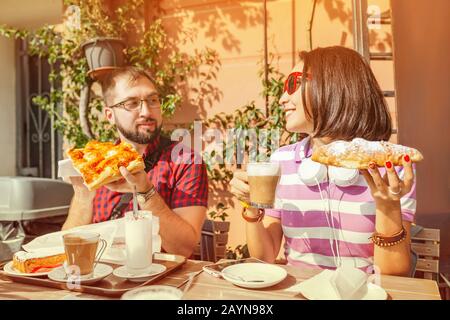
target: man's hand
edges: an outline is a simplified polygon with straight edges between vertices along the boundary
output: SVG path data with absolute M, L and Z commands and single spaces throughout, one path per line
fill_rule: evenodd
M 75 195 L 83 198 L 87 198 L 91 199 L 95 197 L 96 191 L 89 191 L 87 187 L 85 186 L 83 178 L 81 176 L 78 176 L 74 177 L 70 177 L 70 183 L 71 183 L 74 190 Z
M 120 167 L 119 169 L 123 177 L 122 179 L 105 185 L 105 187 L 112 191 L 123 193 L 129 193 L 133 192 L 133 186 L 136 186 L 136 192 L 146 192 L 153 186 L 145 171 L 143 170 L 133 173 L 129 172 L 125 167 Z
M 70 177 L 70 183 L 72 184 L 74 191 L 74 197 L 72 198 L 71 205 L 69 209 L 68 216 L 63 226 L 62 225 L 62 230 L 67 230 L 76 227 L 92 223 L 93 217 L 93 201 L 96 194 L 95 190 L 91 191 L 84 185 L 82 177 L 78 176 L 76 177 Z

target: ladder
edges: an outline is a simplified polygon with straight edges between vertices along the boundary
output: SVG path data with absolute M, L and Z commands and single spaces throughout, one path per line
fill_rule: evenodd
M 392 52 L 375 53 L 370 51 L 369 34 L 369 21 L 367 12 L 368 10 L 368 0 L 352 0 L 353 16 L 353 25 L 354 47 L 369 63 L 374 60 L 383 61 L 393 61 L 394 59 Z M 391 18 L 390 11 L 383 13 L 378 17 L 377 22 L 384 25 L 391 25 Z M 395 98 L 395 90 L 383 90 L 384 97 Z M 393 134 L 397 134 L 397 129 L 393 129 Z

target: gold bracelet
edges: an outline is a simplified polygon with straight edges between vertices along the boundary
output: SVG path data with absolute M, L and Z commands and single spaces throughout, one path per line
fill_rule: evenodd
M 241 205 L 244 209 L 248 209 L 250 206 L 251 205 L 247 202 L 242 200 L 239 200 L 239 201 Z

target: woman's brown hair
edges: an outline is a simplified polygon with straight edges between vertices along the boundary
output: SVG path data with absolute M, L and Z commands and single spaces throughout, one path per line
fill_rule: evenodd
M 328 137 L 334 140 L 351 140 L 356 137 L 363 138 L 370 141 L 389 140 L 391 133 L 391 120 L 386 101 L 370 67 L 360 54 L 353 50 L 344 47 L 334 46 L 336 47 L 318 48 L 309 52 L 301 52 L 300 56 L 304 63 L 302 83 L 302 95 L 304 110 L 307 118 L 313 122 L 314 130 L 313 137 Z M 310 80 L 306 80 L 306 73 L 310 74 Z M 306 104 L 306 94 L 308 94 L 309 105 Z M 308 89 L 305 93 L 306 81 L 308 82 Z

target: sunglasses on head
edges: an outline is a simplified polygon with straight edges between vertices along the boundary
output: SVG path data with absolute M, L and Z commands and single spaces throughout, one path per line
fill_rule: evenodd
M 285 82 L 284 87 L 284 92 L 286 92 L 290 95 L 297 91 L 301 86 L 301 85 L 303 74 L 302 72 L 292 72 L 288 77 Z M 307 73 L 305 78 L 310 79 L 309 73 L 308 75 Z

